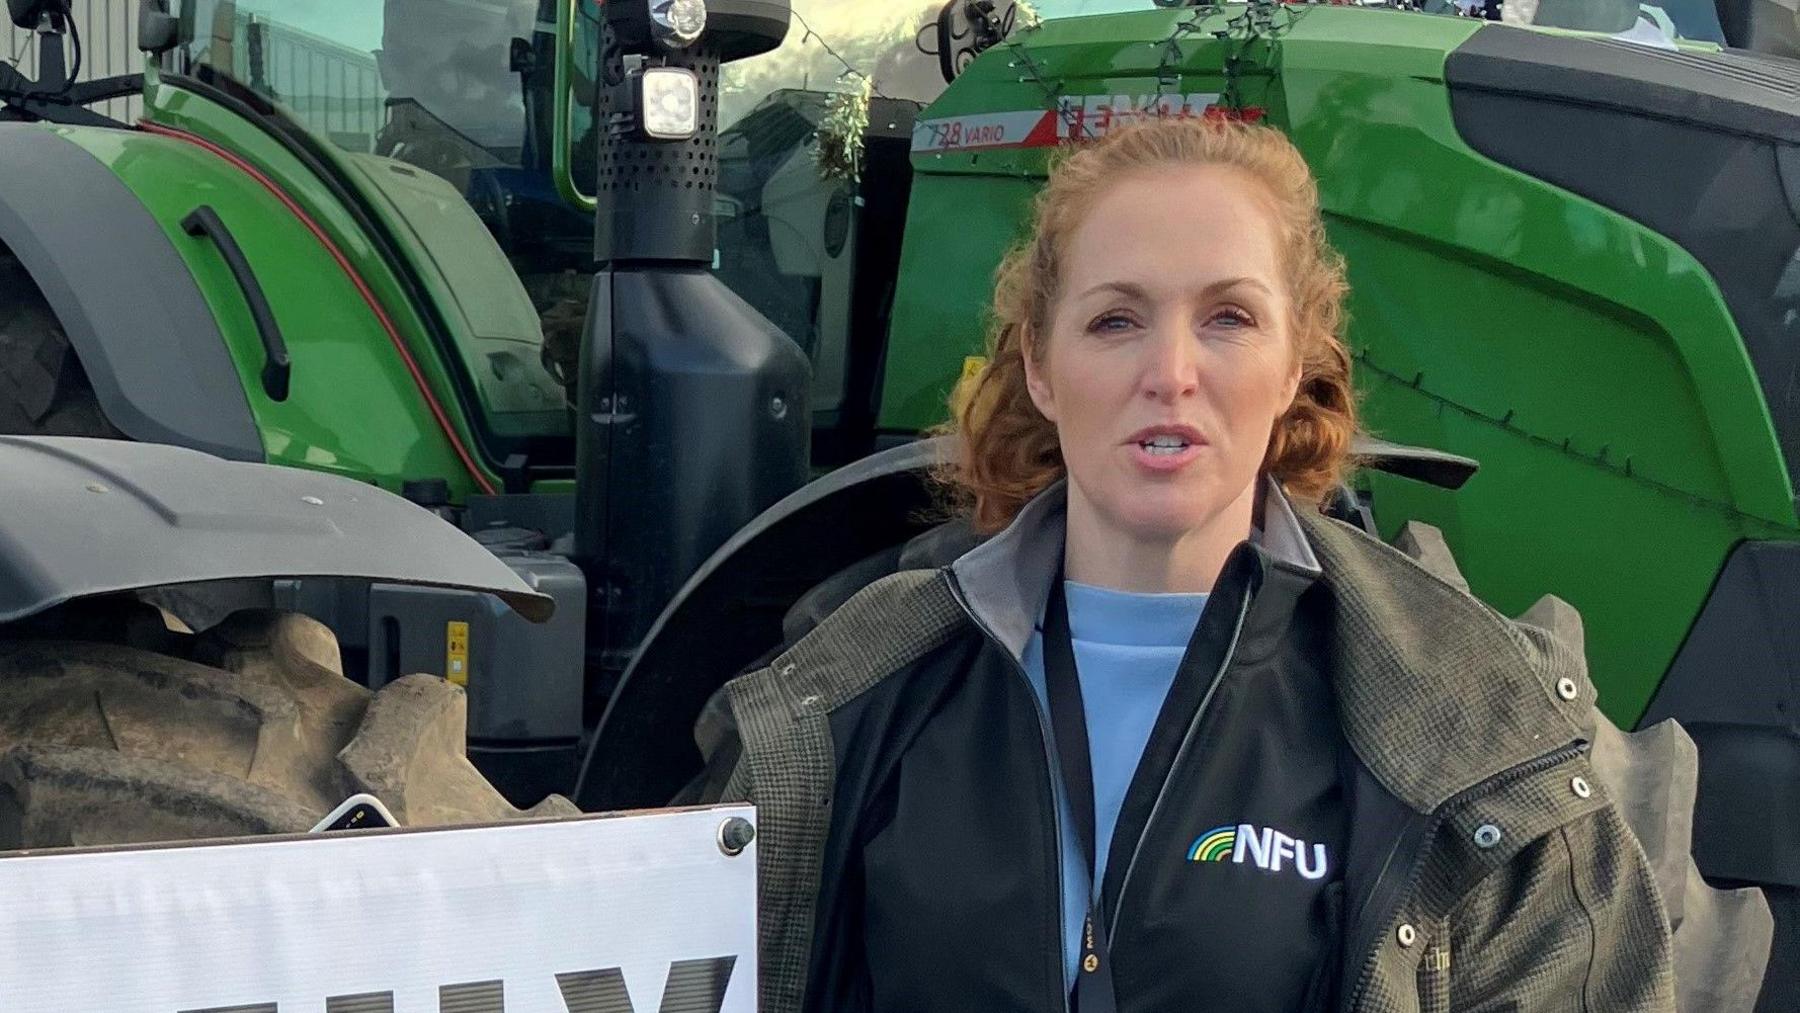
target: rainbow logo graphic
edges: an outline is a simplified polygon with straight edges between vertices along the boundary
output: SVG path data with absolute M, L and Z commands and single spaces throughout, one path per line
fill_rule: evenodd
M 1209 830 L 1198 837 L 1190 848 L 1187 857 L 1190 862 L 1223 862 L 1232 856 L 1235 846 L 1239 825 L 1228 825 Z

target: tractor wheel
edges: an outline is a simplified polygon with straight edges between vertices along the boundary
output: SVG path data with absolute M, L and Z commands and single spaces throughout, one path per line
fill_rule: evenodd
M 1800 1008 L 1800 946 L 1788 941 L 1800 941 L 1800 887 L 1789 885 L 1761 885 L 1775 920 L 1775 932 L 1769 967 L 1757 1008 L 1757 1013 L 1789 1013 Z
M 239 612 L 200 636 L 170 632 L 157 608 L 133 601 L 112 603 L 48 632 L 40 622 L 0 642 L 0 849 L 94 846 L 308 831 L 349 794 L 368 791 L 385 803 L 403 825 L 426 826 L 574 814 L 576 807 L 556 795 L 525 812 L 514 808 L 476 771 L 463 754 L 467 704 L 462 690 L 432 676 L 409 675 L 373 693 L 343 677 L 336 640 L 325 626 L 303 615 L 262 610 Z
M 0 435 L 47 435 L 122 438 L 123 434 L 110 424 L 100 408 L 95 392 L 59 321 L 31 277 L 11 252 L 0 246 Z

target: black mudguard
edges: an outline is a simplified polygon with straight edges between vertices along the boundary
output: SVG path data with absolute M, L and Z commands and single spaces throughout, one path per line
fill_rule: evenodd
M 721 547 L 681 590 L 655 623 L 610 699 L 583 766 L 574 799 L 587 812 L 666 805 L 701 770 L 701 756 L 692 736 L 695 722 L 706 703 L 726 681 L 786 643 L 794 642 L 862 587 L 897 570 L 947 565 L 979 540 L 961 521 L 949 522 L 929 479 L 930 470 L 950 449 L 946 438 L 909 443 L 871 456 L 821 478 L 775 504 Z M 1449 488 L 1458 488 L 1479 466 L 1473 460 L 1428 449 L 1358 438 L 1351 451 L 1369 467 Z
M 36 123 L 0 123 L 0 239 L 31 275 L 64 328 L 109 423 L 132 439 L 187 447 L 232 460 L 261 461 L 266 457 L 240 378 L 218 326 L 198 286 L 161 225 L 117 176 L 86 150 Z
M 314 578 L 428 586 L 492 593 L 530 622 L 545 622 L 555 611 L 554 599 L 528 586 L 511 567 L 470 537 L 394 494 L 349 478 L 301 469 L 228 461 L 182 448 L 94 438 L 0 436 L 0 625 L 31 618 L 70 601 L 156 589 L 193 590 L 216 582 Z
M 1693 832 L 1693 854 L 1700 871 L 1716 881 L 1762 886 L 1774 913 L 1776 926 L 1772 957 L 1758 1010 L 1800 1010 L 1800 753 L 1800 636 L 1790 616 L 1800 592 L 1800 543 L 1751 541 L 1740 544 L 1729 556 L 1700 615 L 1638 726 L 1645 729 L 1670 717 L 1680 722 L 1699 748 L 1699 770 Z
M 1694 853 L 1704 873 L 1724 879 L 1800 888 L 1800 636 L 1790 616 L 1800 592 L 1800 543 L 1751 541 L 1742 544 L 1730 555 L 1695 625 L 1639 724 L 1645 728 L 1670 717 L 1678 720 L 1699 745 L 1701 761 Z
M 575 794 L 577 804 L 589 812 L 663 806 L 701 769 L 701 757 L 693 739 L 693 725 L 706 702 L 725 682 L 784 641 L 784 618 L 814 589 L 848 570 L 860 574 L 863 561 L 872 561 L 871 580 L 879 575 L 889 551 L 940 522 L 928 476 L 941 450 L 940 441 L 920 441 L 875 454 L 814 481 L 776 503 L 730 539 L 690 579 L 656 621 L 610 699 L 584 763 Z

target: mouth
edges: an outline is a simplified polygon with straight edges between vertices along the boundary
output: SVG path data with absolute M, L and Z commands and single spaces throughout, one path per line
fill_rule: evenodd
M 1197 429 L 1191 426 L 1176 424 L 1151 426 L 1138 431 L 1125 441 L 1128 446 L 1134 446 L 1151 458 L 1172 458 L 1177 457 L 1207 442 Z

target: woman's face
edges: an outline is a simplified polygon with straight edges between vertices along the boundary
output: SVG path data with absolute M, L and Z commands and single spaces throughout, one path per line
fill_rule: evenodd
M 1063 273 L 1039 362 L 1027 356 L 1028 387 L 1035 404 L 1056 426 L 1071 482 L 1071 508 L 1078 499 L 1096 522 L 1138 540 L 1174 540 L 1223 518 L 1248 520 L 1257 476 L 1275 423 L 1295 398 L 1301 371 L 1289 332 L 1291 307 L 1265 188 L 1239 170 L 1218 165 L 1141 172 L 1118 179 L 1094 204 L 1063 250 Z

